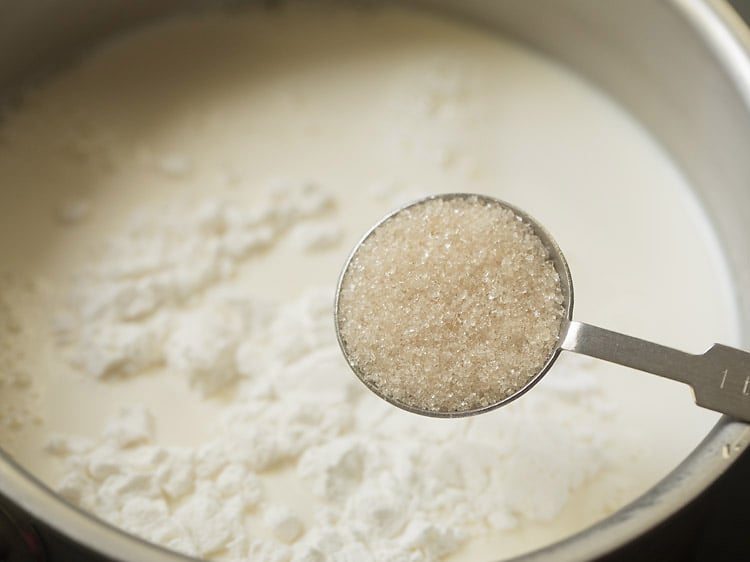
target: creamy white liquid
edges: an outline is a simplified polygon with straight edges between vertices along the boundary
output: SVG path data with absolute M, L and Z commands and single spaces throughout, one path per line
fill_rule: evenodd
M 133 210 L 173 199 L 225 192 L 251 205 L 257 196 L 254 187 L 274 177 L 310 178 L 335 194 L 345 238 L 334 250 L 303 255 L 284 242 L 258 262 L 240 270 L 237 285 L 257 294 L 290 299 L 309 286 L 334 286 L 346 254 L 367 227 L 396 205 L 427 193 L 463 191 L 491 194 L 526 210 L 552 232 L 571 264 L 576 294 L 575 318 L 698 353 L 713 342 L 735 343 L 737 327 L 727 270 L 710 228 L 679 171 L 643 129 L 609 99 L 566 70 L 505 40 L 463 25 L 422 14 L 393 10 L 359 13 L 300 9 L 233 17 L 208 16 L 165 23 L 113 43 L 30 94 L 24 106 L 8 115 L 0 136 L 0 270 L 6 273 L 1 289 L 22 327 L 11 343 L 23 356 L 14 361 L 34 380 L 29 387 L 0 386 L 0 410 L 6 412 L 0 436 L 2 447 L 42 480 L 54 486 L 64 467 L 42 450 L 50 431 L 97 437 L 104 419 L 119 407 L 136 401 L 147 405 L 156 416 L 158 442 L 191 446 L 208 438 L 207 422 L 223 409 L 228 398 L 205 399 L 170 373 L 98 381 L 71 367 L 51 337 L 51 314 L 64 300 L 73 276 L 94 258 L 102 240 L 113 234 Z M 523 522 L 518 528 L 471 542 L 453 557 L 457 560 L 494 559 L 536 548 L 588 526 L 644 492 L 677 465 L 705 435 L 718 416 L 695 406 L 687 387 L 615 366 L 597 364 L 594 372 L 617 409 L 605 427 L 590 428 L 612 435 L 607 467 L 574 492 L 562 513 L 550 523 Z M 61 226 L 54 213 L 60 204 L 81 198 L 91 204 L 91 214 L 74 226 Z M 190 170 L 171 176 L 159 170 L 159 162 L 174 154 L 187 159 Z M 299 485 L 272 475 L 269 486 L 282 495 Z M 16 425 L 7 413 L 18 412 Z

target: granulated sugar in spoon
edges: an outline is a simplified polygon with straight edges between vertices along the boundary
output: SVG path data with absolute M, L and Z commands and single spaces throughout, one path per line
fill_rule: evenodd
M 543 227 L 521 210 L 497 199 L 475 194 L 448 194 L 429 197 L 400 208 L 380 221 L 362 238 L 348 258 L 338 283 L 334 314 L 338 339 L 346 360 L 363 383 L 382 398 L 407 411 L 434 417 L 461 417 L 485 412 L 508 403 L 529 390 L 550 369 L 563 349 L 690 384 L 698 405 L 750 422 L 750 353 L 716 343 L 703 355 L 694 355 L 572 320 L 573 290 L 569 267 L 559 247 Z

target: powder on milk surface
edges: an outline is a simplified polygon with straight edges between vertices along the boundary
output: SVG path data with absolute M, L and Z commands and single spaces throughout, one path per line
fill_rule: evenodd
M 233 383 L 242 370 L 253 370 L 247 359 L 248 350 L 238 350 L 239 340 L 244 332 L 262 329 L 269 317 L 235 295 L 215 291 L 205 295 L 208 290 L 231 278 L 242 263 L 269 250 L 282 234 L 314 218 L 317 225 L 324 225 L 333 205 L 333 199 L 313 183 L 275 180 L 263 189 L 264 199 L 251 209 L 241 210 L 229 200 L 209 198 L 197 203 L 176 200 L 133 216 L 121 235 L 110 240 L 102 252 L 103 257 L 80 274 L 70 297 L 70 305 L 57 316 L 55 325 L 58 341 L 69 344 L 69 353 L 74 364 L 93 377 L 137 375 L 151 367 L 162 365 L 185 375 L 194 386 L 208 396 Z M 204 295 L 209 302 L 195 306 Z M 332 223 L 327 230 L 333 231 L 337 228 Z M 234 360 L 239 351 L 241 360 Z
M 113 414 L 96 440 L 70 435 L 51 435 L 46 449 L 63 460 L 67 471 L 56 489 L 64 497 L 121 528 L 185 554 L 229 561 L 255 559 L 302 562 L 319 560 L 436 561 L 456 553 L 472 537 L 515 529 L 525 521 L 554 520 L 574 490 L 603 469 L 608 436 L 594 431 L 611 413 L 584 361 L 563 366 L 527 398 L 500 411 L 467 420 L 429 420 L 399 411 L 371 395 L 351 374 L 337 347 L 332 322 L 332 288 L 311 289 L 283 303 L 235 289 L 230 282 L 234 272 L 306 224 L 328 224 L 327 231 L 336 231 L 336 199 L 324 189 L 304 180 L 267 186 L 263 203 L 245 207 L 213 196 L 190 206 L 177 200 L 137 213 L 107 244 L 107 250 L 81 276 L 56 327 L 60 345 L 79 369 L 102 382 L 145 374 L 156 364 L 179 374 L 207 398 L 231 387 L 235 392 L 204 443 L 193 447 L 175 446 L 158 440 L 158 421 L 143 404 L 134 403 Z M 300 496 L 279 493 L 273 483 L 277 477 L 293 483 Z M 298 246 L 299 251 L 317 251 L 318 245 Z

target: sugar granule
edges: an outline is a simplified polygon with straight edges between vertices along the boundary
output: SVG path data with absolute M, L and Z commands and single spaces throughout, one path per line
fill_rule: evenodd
M 338 304 L 339 333 L 351 363 L 365 382 L 389 399 L 420 410 L 439 412 L 463 412 L 491 406 L 519 391 L 542 368 L 555 349 L 564 312 L 560 278 L 540 237 L 511 210 L 498 204 L 474 196 L 427 199 L 401 211 L 384 221 L 358 248 L 343 277 Z

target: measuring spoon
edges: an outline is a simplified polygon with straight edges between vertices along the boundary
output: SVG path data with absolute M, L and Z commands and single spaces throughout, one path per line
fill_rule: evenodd
M 365 234 L 348 257 L 338 282 L 334 311 L 335 326 L 339 343 L 347 362 L 361 381 L 380 397 L 401 408 L 419 414 L 434 417 L 461 417 L 479 414 L 505 405 L 528 391 L 550 370 L 562 351 L 573 352 L 635 369 L 684 383 L 691 386 L 697 405 L 750 422 L 750 352 L 716 343 L 703 354 L 692 354 L 581 322 L 573 320 L 573 286 L 569 267 L 557 243 L 539 223 L 521 210 L 500 200 L 482 195 L 458 193 L 451 193 L 429 197 L 401 207 L 384 218 Z M 510 395 L 484 407 L 457 411 L 437 411 L 391 398 L 370 383 L 364 372 L 352 359 L 348 342 L 342 337 L 340 306 L 342 290 L 346 290 L 347 272 L 362 245 L 387 221 L 408 209 L 425 202 L 440 199 L 448 203 L 468 197 L 488 205 L 493 205 L 512 211 L 518 219 L 529 226 L 545 247 L 560 279 L 563 313 L 556 345 L 545 362 L 527 382 Z

